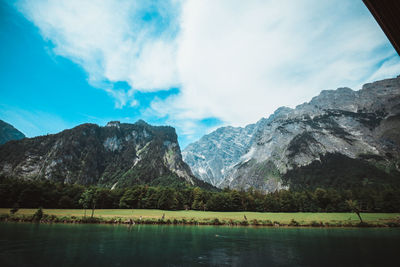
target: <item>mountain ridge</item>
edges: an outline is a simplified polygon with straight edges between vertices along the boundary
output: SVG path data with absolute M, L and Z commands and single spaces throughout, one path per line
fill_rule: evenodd
M 25 138 L 26 136 L 12 125 L 2 120 L 0 120 L 0 145 L 12 140 L 19 140 Z
M 246 189 L 253 187 L 267 191 L 272 191 L 290 186 L 296 176 L 295 170 L 308 166 L 315 161 L 321 161 L 321 157 L 336 158 L 334 154 L 339 154 L 351 159 L 374 165 L 383 165 L 378 168 L 386 169 L 390 177 L 399 173 L 400 143 L 398 132 L 400 132 L 400 77 L 365 84 L 358 92 L 345 87 L 334 90 L 323 90 L 318 96 L 314 97 L 308 102 L 298 105 L 294 109 L 285 107 L 279 108 L 267 118 L 260 119 L 257 123 L 248 125 L 251 131 L 246 134 L 246 127 L 236 127 L 234 132 L 230 127 L 222 127 L 202 138 L 198 141 L 187 146 L 182 154 L 184 159 L 199 178 L 209 182 L 218 187 L 231 187 L 241 189 Z M 211 145 L 213 149 L 217 144 L 227 144 L 217 151 L 208 149 Z M 234 151 L 238 153 L 232 155 L 229 151 Z M 231 142 L 237 139 L 241 142 Z M 331 162 L 325 158 L 325 162 Z
M 45 179 L 58 182 L 88 185 L 94 184 L 112 188 L 127 186 L 134 184 L 165 185 L 183 185 L 198 186 L 208 188 L 207 184 L 194 177 L 189 167 L 182 160 L 181 153 L 175 129 L 169 126 L 151 126 L 140 119 L 136 124 L 121 123 L 117 121 L 111 121 L 104 127 L 89 123 L 79 125 L 71 129 L 67 129 L 59 133 L 12 141 L 0 146 L 0 176 L 24 179 Z

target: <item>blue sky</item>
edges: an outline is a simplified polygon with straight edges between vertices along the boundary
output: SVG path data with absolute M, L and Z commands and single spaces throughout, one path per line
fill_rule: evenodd
M 337 2 L 311 0 L 295 1 L 237 1 L 98 1 L 38 1 L 0 1 L 0 119 L 7 121 L 30 137 L 56 132 L 87 122 L 103 125 L 112 119 L 132 123 L 141 118 L 154 125 L 170 125 L 176 128 L 182 148 L 219 126 L 227 125 L 242 126 L 267 116 L 280 106 L 294 106 L 309 100 L 322 90 L 346 86 L 359 90 L 363 83 L 400 75 L 400 59 L 379 27 L 361 1 L 342 0 Z

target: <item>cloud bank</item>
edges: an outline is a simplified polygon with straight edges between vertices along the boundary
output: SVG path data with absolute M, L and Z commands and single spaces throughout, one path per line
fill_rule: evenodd
M 280 106 L 293 106 L 309 100 L 322 90 L 346 86 L 358 89 L 363 83 L 400 74 L 400 59 L 375 21 L 362 2 L 349 0 L 333 1 L 310 0 L 294 1 L 285 0 L 277 1 L 192 0 L 184 1 L 113 1 L 109 0 L 89 1 L 38 1 L 18 1 L 16 7 L 38 27 L 42 36 L 54 45 L 53 53 L 66 57 L 80 65 L 87 73 L 91 84 L 105 90 L 115 99 L 118 107 L 141 105 L 134 98 L 134 91 L 151 92 L 179 87 L 180 92 L 162 100 L 156 98 L 143 112 L 143 116 L 166 117 L 168 122 L 181 128 L 184 134 L 191 135 L 196 131 L 197 121 L 210 117 L 217 118 L 225 124 L 243 125 L 267 116 Z M 115 90 L 109 83 L 125 80 L 132 88 L 127 90 Z

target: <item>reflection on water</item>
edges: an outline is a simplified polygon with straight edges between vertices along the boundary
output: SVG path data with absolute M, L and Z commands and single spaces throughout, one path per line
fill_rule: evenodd
M 343 229 L 305 228 L 260 228 L 199 226 L 115 225 L 85 225 L 0 223 L 0 266 L 134 266 L 202 266 L 207 265 L 248 266 L 388 266 L 396 263 L 400 241 L 400 229 Z

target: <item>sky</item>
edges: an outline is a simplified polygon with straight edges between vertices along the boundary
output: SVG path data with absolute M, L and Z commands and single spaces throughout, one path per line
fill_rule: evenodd
M 103 125 L 112 120 L 130 123 L 142 119 L 153 125 L 169 125 L 176 128 L 181 149 L 222 125 L 243 126 L 268 116 L 281 106 L 294 107 L 309 100 L 322 90 L 348 87 L 357 90 L 365 83 L 400 75 L 400 58 L 362 1 L 346 0 L 282 0 L 278 1 L 192 0 L 183 1 L 75 0 L 20 0 L 14 1 L 0 0 L 0 119 L 10 123 L 29 137 L 54 133 L 88 122 Z

